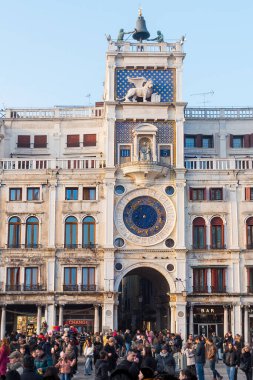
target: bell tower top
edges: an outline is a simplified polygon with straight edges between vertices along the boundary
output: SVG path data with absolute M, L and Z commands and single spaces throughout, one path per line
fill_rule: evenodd
M 139 7 L 138 12 L 138 16 L 141 17 L 142 17 L 142 9 L 143 8 Z
M 142 15 L 142 8 L 140 7 L 138 11 L 138 18 L 136 22 L 136 27 L 132 37 L 136 40 L 142 42 L 143 40 L 147 40 L 150 36 L 150 34 L 147 29 L 146 27 L 146 23 L 144 18 Z

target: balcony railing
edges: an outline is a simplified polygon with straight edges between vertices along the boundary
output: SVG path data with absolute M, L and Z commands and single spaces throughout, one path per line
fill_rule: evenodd
M 6 285 L 5 288 L 6 292 L 13 291 L 20 291 L 21 289 L 21 285 L 19 284 L 12 284 L 10 285 Z
M 0 170 L 9 171 L 9 170 L 13 171 L 36 170 L 46 170 L 50 169 L 53 170 L 57 169 L 68 170 L 73 170 L 100 169 L 106 166 L 105 160 L 98 158 L 90 157 L 86 157 L 81 159 L 49 159 L 45 160 L 29 159 L 8 159 L 0 160 Z
M 24 284 L 23 287 L 23 291 L 43 291 L 47 289 L 42 285 L 40 284 Z
M 98 248 L 98 244 L 88 243 L 90 244 L 64 244 L 63 247 L 65 249 L 92 249 L 90 250 Z
M 97 285 L 93 284 L 85 285 L 78 285 L 76 284 L 72 285 L 68 285 L 64 284 L 63 287 L 63 291 L 68 291 L 75 292 L 73 291 L 80 292 L 94 292 L 98 290 Z
M 253 119 L 253 108 L 186 108 L 185 111 L 185 118 L 188 119 Z
M 99 118 L 103 117 L 104 113 L 104 107 L 55 107 L 53 108 L 30 108 L 28 109 L 24 108 L 6 109 L 5 118 L 16 119 L 49 119 L 62 118 L 66 119 L 75 118 Z
M 153 42 L 145 42 L 143 43 L 139 42 L 125 41 L 121 43 L 117 42 L 118 41 L 111 40 L 108 46 L 108 50 L 111 51 L 125 52 L 134 53 L 146 53 L 150 52 L 155 53 L 178 52 L 183 52 L 183 45 L 180 41 L 169 43 L 165 42 L 161 43 Z
M 6 247 L 8 249 L 27 249 L 29 250 L 42 248 L 42 245 L 40 244 L 26 245 L 28 244 L 7 244 Z
M 202 286 L 193 286 L 193 293 L 208 293 L 208 286 L 206 285 Z
M 243 159 L 235 158 L 226 159 L 204 158 L 198 158 L 194 159 L 186 159 L 185 162 L 185 168 L 188 170 L 253 170 L 253 159 L 248 158 Z
M 226 286 L 221 286 L 223 287 L 217 286 L 211 286 L 211 293 L 226 293 Z

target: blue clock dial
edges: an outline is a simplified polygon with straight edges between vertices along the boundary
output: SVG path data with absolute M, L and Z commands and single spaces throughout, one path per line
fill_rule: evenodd
M 123 215 L 123 219 L 126 226 L 130 232 L 138 236 L 143 237 L 153 236 L 154 235 L 161 231 L 165 224 L 166 220 L 166 212 L 163 206 L 160 202 L 153 198 L 149 196 L 142 196 L 133 199 L 127 204 L 124 210 Z

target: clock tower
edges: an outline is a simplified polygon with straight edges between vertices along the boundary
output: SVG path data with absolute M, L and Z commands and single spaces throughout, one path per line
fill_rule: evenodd
M 185 337 L 186 307 L 184 287 L 186 262 L 185 257 L 185 199 L 184 140 L 183 129 L 185 104 L 182 98 L 182 71 L 184 56 L 182 40 L 171 43 L 165 41 L 162 33 L 158 31 L 156 37 L 148 39 L 149 35 L 141 9 L 133 33 L 126 33 L 121 29 L 117 40 L 108 39 L 108 50 L 106 56 L 106 74 L 104 98 L 106 113 L 106 164 L 107 168 L 106 189 L 106 219 L 105 288 L 107 289 L 103 319 L 103 326 L 111 326 L 123 328 L 130 327 L 168 328 L 173 332 L 179 332 Z M 125 308 L 130 290 L 132 299 L 138 294 L 138 298 L 143 300 L 139 308 Z M 160 275 L 168 290 L 163 292 L 156 287 Z M 152 290 L 148 296 L 140 284 L 151 282 Z M 175 279 L 182 279 L 179 284 Z M 129 285 L 135 281 L 135 286 Z M 131 39 L 125 34 L 130 34 Z

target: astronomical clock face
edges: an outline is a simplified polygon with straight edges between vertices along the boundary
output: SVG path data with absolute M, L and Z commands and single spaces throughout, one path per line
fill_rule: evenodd
M 173 229 L 175 224 L 175 210 L 173 204 L 168 196 L 159 191 L 152 189 L 141 189 L 139 190 L 135 190 L 122 197 L 116 206 L 115 211 L 115 224 L 122 237 L 138 245 L 142 245 L 146 246 L 156 244 L 167 238 Z

